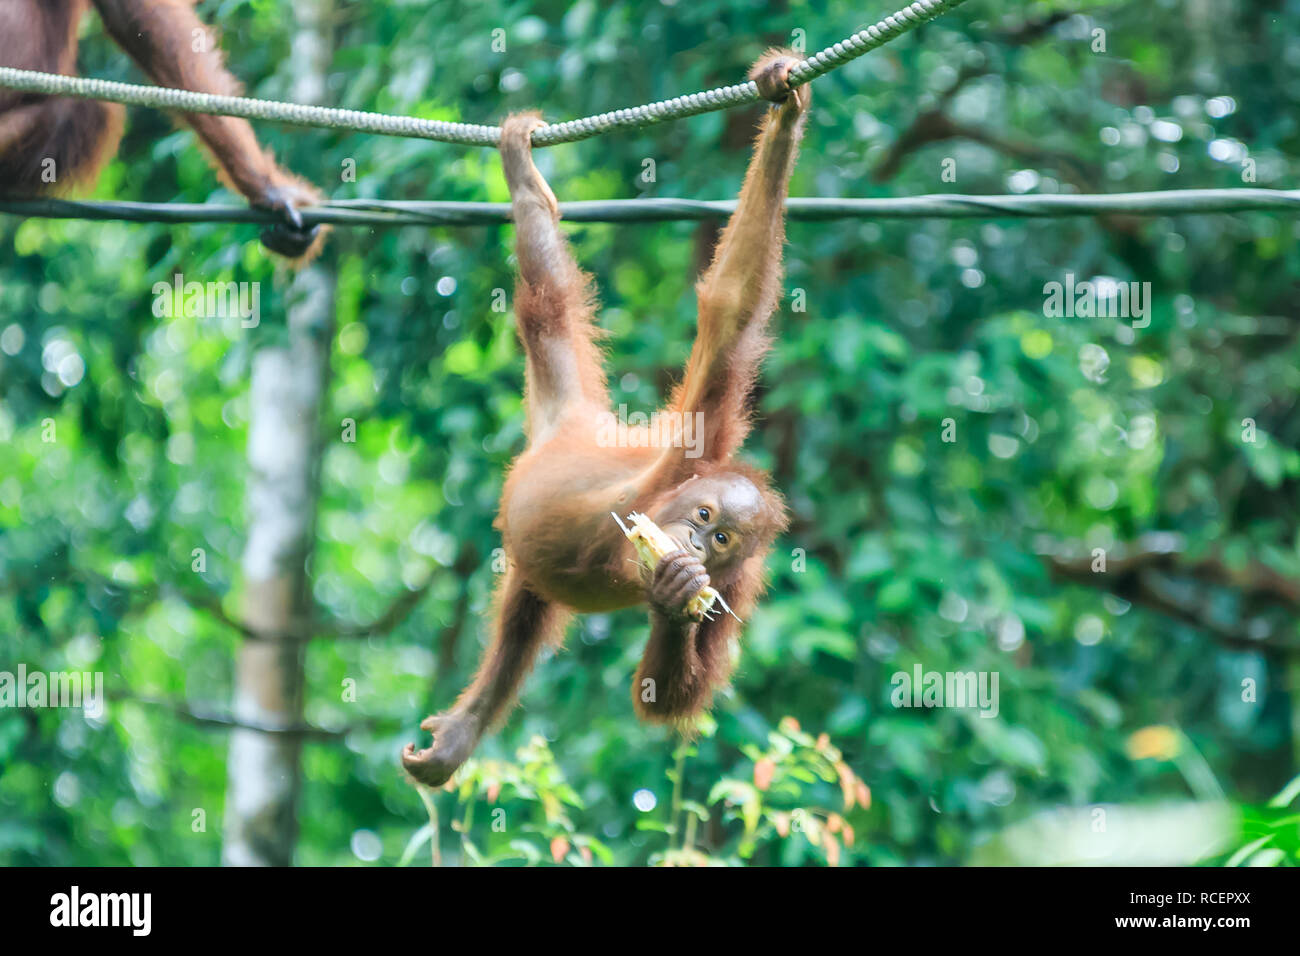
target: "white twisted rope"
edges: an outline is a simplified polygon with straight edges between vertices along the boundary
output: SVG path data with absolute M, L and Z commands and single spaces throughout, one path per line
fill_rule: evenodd
M 440 121 L 369 112 L 219 95 L 0 67 L 0 87 L 32 93 L 96 99 L 181 112 L 223 115 L 291 124 L 434 140 L 465 145 L 497 146 L 501 127 Z M 580 141 L 617 128 L 636 128 L 758 101 L 759 95 L 755 82 L 747 82 L 537 128 L 531 136 L 534 147 Z M 956 7 L 966 0 L 917 0 L 892 15 L 797 64 L 790 72 L 790 85 L 799 86 L 906 33 Z

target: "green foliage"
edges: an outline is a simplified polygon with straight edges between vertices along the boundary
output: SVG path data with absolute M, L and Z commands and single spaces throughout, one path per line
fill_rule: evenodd
M 545 740 L 537 735 L 516 752 L 517 762 L 474 759 L 465 765 L 446 789 L 455 793 L 456 814 L 451 827 L 458 835 L 464 863 L 479 866 L 521 862 L 530 865 L 546 862 L 590 865 L 595 861 L 609 863 L 614 855 L 601 841 L 577 831 L 568 811 L 584 809 L 582 801 L 566 781 Z M 408 864 L 421 845 L 437 838 L 437 812 L 433 797 L 421 788 L 432 821 L 414 834 L 399 863 Z M 478 823 L 474 814 L 481 800 L 488 818 Z
M 1300 866 L 1300 809 L 1296 808 L 1300 796 L 1300 776 L 1296 776 L 1264 808 L 1247 808 L 1242 823 L 1242 843 L 1223 863 L 1227 866 Z
M 742 859 L 751 860 L 761 846 L 784 865 L 796 865 L 823 860 L 837 866 L 855 842 L 854 826 L 840 813 L 815 804 L 818 800 L 826 802 L 827 785 L 838 786 L 842 812 L 863 819 L 870 807 L 870 789 L 856 777 L 824 733 L 815 739 L 800 729 L 796 720 L 786 717 L 768 737 L 768 747 L 765 751 L 753 745 L 742 748 L 753 763 L 752 781 L 723 778 L 710 791 L 708 803 L 725 805 L 724 818 L 739 819 L 744 828 L 735 852 Z
M 870 805 L 870 790 L 854 774 L 824 733 L 816 739 L 801 730 L 794 718 L 786 718 L 768 736 L 768 749 L 746 746 L 748 778 L 722 778 L 711 786 L 703 803 L 686 796 L 698 786 L 689 759 L 698 756 L 698 748 L 686 741 L 677 746 L 674 765 L 665 773 L 673 798 L 658 813 L 653 802 L 641 798 L 636 830 L 654 835 L 660 846 L 649 853 L 646 863 L 665 866 L 735 866 L 760 858 L 789 865 L 849 862 L 856 834 L 850 819 L 864 820 Z M 589 815 L 583 801 L 569 785 L 546 742 L 538 735 L 517 751 L 515 761 L 472 759 L 440 793 L 419 788 L 431 821 L 413 832 L 397 864 L 409 866 L 428 845 L 434 866 L 447 864 L 441 845 L 440 807 L 451 807 L 451 828 L 458 836 L 457 861 L 469 865 L 587 865 L 638 861 L 579 830 L 574 818 Z M 700 827 L 716 822 L 724 837 L 707 850 L 699 846 Z M 703 718 L 700 733 L 711 738 L 718 729 L 712 719 Z M 819 805 L 834 802 L 842 813 Z

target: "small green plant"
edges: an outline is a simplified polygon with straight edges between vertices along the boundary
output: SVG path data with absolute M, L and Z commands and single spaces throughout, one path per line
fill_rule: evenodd
M 853 773 L 825 733 L 813 738 L 788 716 L 767 736 L 767 746 L 743 745 L 745 776 L 716 781 L 703 804 L 687 795 L 687 763 L 698 752 L 695 743 L 685 740 L 675 749 L 673 767 L 666 773 L 673 790 L 666 820 L 647 815 L 637 822 L 638 829 L 664 833 L 667 845 L 648 859 L 652 866 L 710 866 L 747 865 L 764 851 L 788 864 L 822 862 L 834 866 L 850 861 L 857 836 L 850 818 L 865 815 L 872 797 L 866 784 Z M 515 761 L 470 760 L 441 792 L 419 788 L 430 818 L 410 839 L 398 865 L 409 865 L 428 843 L 433 865 L 442 865 L 438 805 L 444 794 L 453 795 L 451 830 L 458 834 L 462 858 L 467 864 L 588 865 L 613 862 L 612 850 L 590 835 L 579 831 L 570 813 L 584 810 L 581 799 L 568 783 L 544 739 L 535 737 L 517 751 Z M 730 827 L 716 846 L 700 840 L 701 826 L 716 817 Z M 717 723 L 705 717 L 698 728 L 701 737 L 713 737 Z
M 1300 775 L 1296 775 L 1264 808 L 1243 807 L 1242 832 L 1245 843 L 1236 849 L 1225 862 L 1225 866 L 1300 866 L 1300 810 L 1295 805 L 1300 796 Z
M 847 816 L 869 810 L 871 797 L 869 787 L 853 773 L 825 733 L 815 738 L 801 729 L 795 718 L 787 717 L 768 735 L 767 748 L 747 744 L 741 750 L 751 763 L 749 778 L 722 778 L 711 789 L 704 805 L 684 797 L 685 761 L 696 752 L 693 745 L 685 742 L 677 751 L 674 768 L 668 773 L 674 789 L 668 824 L 647 820 L 638 825 L 643 829 L 660 829 L 668 835 L 669 847 L 649 860 L 655 866 L 701 866 L 742 864 L 753 859 L 761 848 L 769 847 L 786 862 L 805 862 L 809 855 L 834 867 L 845 861 L 857 837 Z M 723 819 L 740 823 L 740 835 L 712 854 L 697 844 L 698 826 L 710 819 L 710 806 L 720 807 Z M 838 810 L 825 805 L 836 787 L 842 804 Z M 702 736 L 711 736 L 717 727 L 709 720 L 700 729 Z
M 724 779 L 713 786 L 708 798 L 710 804 L 722 803 L 726 817 L 742 821 L 743 833 L 736 851 L 742 859 L 750 859 L 762 844 L 777 841 L 795 845 L 785 847 L 800 855 L 799 840 L 833 867 L 839 865 L 856 840 L 855 830 L 844 814 L 870 809 L 870 788 L 856 776 L 824 733 L 815 738 L 802 730 L 795 719 L 787 716 L 769 736 L 766 750 L 748 744 L 741 749 L 753 763 L 752 780 Z M 814 804 L 818 790 L 825 790 L 825 784 L 838 786 L 842 803 L 839 811 Z
M 459 834 L 463 858 L 469 865 L 494 865 L 503 863 L 592 865 L 595 860 L 607 863 L 613 859 L 610 850 L 592 836 L 578 832 L 568 810 L 582 810 L 582 801 L 567 782 L 544 738 L 536 736 L 516 751 L 516 761 L 470 760 L 442 790 L 456 795 L 451 829 Z M 426 842 L 430 842 L 434 865 L 440 865 L 436 792 L 419 788 L 431 821 L 413 835 L 398 865 L 408 865 Z M 487 816 L 475 820 L 480 808 Z

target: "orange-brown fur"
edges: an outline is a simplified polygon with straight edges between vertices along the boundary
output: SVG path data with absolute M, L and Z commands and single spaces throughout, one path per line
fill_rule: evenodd
M 64 191 L 93 183 L 106 162 L 115 154 L 121 137 L 123 111 L 119 105 L 0 91 L 0 187 L 19 195 Z M 195 17 L 191 0 L 93 0 L 108 33 L 158 85 L 216 94 L 238 95 L 241 87 L 225 67 L 215 33 Z M 211 155 L 221 180 L 255 205 L 277 210 L 312 205 L 320 195 L 311 185 L 279 167 L 270 153 L 260 146 L 247 120 L 229 117 L 183 114 Z M 0 65 L 63 74 L 75 73 L 78 23 L 89 5 L 88 0 L 6 0 L 0 4 Z M 197 29 L 207 33 L 206 50 L 196 51 L 192 47 Z M 57 181 L 46 184 L 41 175 L 52 158 Z M 305 255 L 309 257 L 319 250 L 323 229 Z
M 539 647 L 559 640 L 569 613 L 608 610 L 650 602 L 652 631 L 633 686 L 634 706 L 643 719 L 687 727 L 730 677 L 737 620 L 723 613 L 705 621 L 687 620 L 665 605 L 653 579 L 642 572 L 610 512 L 658 514 L 688 501 L 696 482 L 746 490 L 744 548 L 707 568 L 712 584 L 741 618 L 748 616 L 762 590 L 764 558 L 786 520 L 784 506 L 765 473 L 734 458 L 749 429 L 748 398 L 769 343 L 765 329 L 780 295 L 785 196 L 807 110 L 808 91 L 782 89 L 791 58 L 770 50 L 753 69 L 761 92 L 787 103 L 765 116 L 735 214 L 722 234 L 712 264 L 698 284 L 698 335 L 682 380 L 666 410 L 704 415 L 703 444 L 699 457 L 686 456 L 682 447 L 621 447 L 602 440 L 598 423 L 610 410 L 589 278 L 578 268 L 558 227 L 558 208 L 551 190 L 532 164 L 529 136 L 540 121 L 535 113 L 512 116 L 504 123 L 501 149 L 516 227 L 519 268 L 515 308 L 526 356 L 525 385 L 528 444 L 507 475 L 497 522 L 513 566 L 500 587 L 494 637 L 475 679 L 449 711 L 425 721 L 435 745 L 418 753 L 408 744 L 402 763 L 419 782 L 436 786 L 450 777 L 486 729 L 505 715 Z M 646 700 L 640 690 L 645 679 L 654 682 L 654 700 Z M 693 567 L 684 567 L 686 584 L 694 587 Z

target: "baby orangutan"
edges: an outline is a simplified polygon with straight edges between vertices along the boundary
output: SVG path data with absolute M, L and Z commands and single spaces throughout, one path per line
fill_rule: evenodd
M 709 620 L 691 617 L 686 603 L 709 583 L 743 619 L 762 590 L 765 554 L 786 523 L 784 506 L 764 473 L 734 458 L 749 430 L 748 399 L 769 341 L 764 329 L 779 300 L 785 199 L 810 99 L 807 86 L 790 89 L 787 80 L 796 57 L 769 50 L 749 73 L 764 97 L 778 104 L 764 119 L 735 212 L 721 235 L 712 264 L 698 285 L 698 332 L 682 381 L 669 402 L 667 420 L 700 422 L 701 429 L 691 442 L 609 441 L 602 425 L 611 415 L 588 276 L 578 269 L 559 230 L 557 199 L 532 162 L 530 134 L 543 123 L 536 114 L 513 115 L 505 121 L 500 147 L 517 233 L 518 277 L 515 308 L 526 359 L 527 448 L 514 462 L 505 485 L 497 522 L 511 566 L 498 590 L 495 636 L 472 683 L 449 711 L 427 718 L 420 726 L 434 735 L 433 746 L 417 752 L 409 743 L 402 754 L 403 767 L 421 784 L 439 786 L 468 758 L 485 731 L 507 714 L 540 648 L 560 643 L 569 616 L 648 603 L 652 630 L 633 685 L 633 702 L 640 718 L 684 726 L 710 705 L 715 690 L 728 681 L 737 620 L 717 608 Z M 612 516 L 643 511 L 680 544 L 648 575 L 641 575 L 631 546 Z

